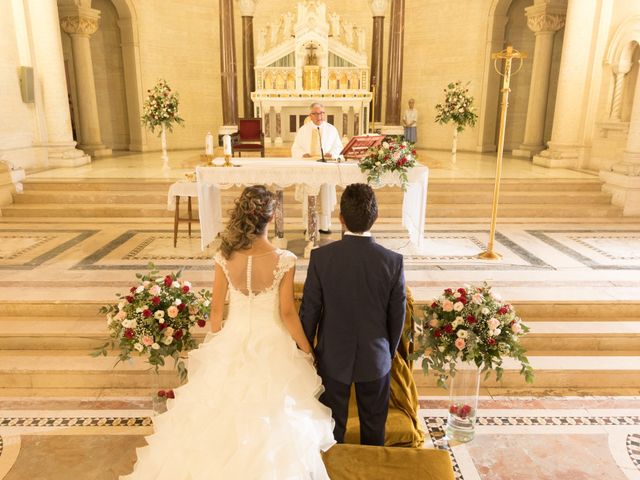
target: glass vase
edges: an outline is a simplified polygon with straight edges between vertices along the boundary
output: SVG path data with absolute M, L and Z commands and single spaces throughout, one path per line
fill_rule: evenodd
M 160 386 L 160 372 L 155 370 L 155 368 L 151 368 L 149 371 L 150 379 L 151 407 L 153 416 L 156 416 L 166 411 L 166 398 L 164 395 L 164 390 L 162 397 L 160 394 L 161 391 Z
M 450 391 L 449 412 L 445 431 L 448 440 L 463 443 L 469 442 L 474 438 L 480 380 L 480 369 L 472 362 L 458 362 L 456 365 L 456 373 L 454 377 L 450 378 Z

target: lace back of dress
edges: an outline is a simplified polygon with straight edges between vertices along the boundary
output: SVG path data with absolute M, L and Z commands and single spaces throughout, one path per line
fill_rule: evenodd
M 224 261 L 223 267 L 228 280 L 232 288 L 246 295 L 256 295 L 269 290 L 274 287 L 278 279 L 278 273 L 280 256 L 277 250 L 258 255 L 247 255 L 237 252 L 234 253 L 229 260 Z

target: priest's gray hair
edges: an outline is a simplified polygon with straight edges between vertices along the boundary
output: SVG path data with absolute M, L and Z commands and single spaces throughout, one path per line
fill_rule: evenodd
M 318 102 L 314 102 L 310 105 L 310 109 L 312 109 L 316 107 L 319 107 L 324 108 L 324 105 L 322 103 Z

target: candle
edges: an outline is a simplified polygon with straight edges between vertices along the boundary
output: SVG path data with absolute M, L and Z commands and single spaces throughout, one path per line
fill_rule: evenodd
M 205 153 L 208 155 L 213 155 L 214 151 L 214 142 L 213 135 L 209 132 L 208 132 L 205 138 Z
M 231 137 L 227 134 L 223 136 L 224 155 L 232 155 L 231 142 Z

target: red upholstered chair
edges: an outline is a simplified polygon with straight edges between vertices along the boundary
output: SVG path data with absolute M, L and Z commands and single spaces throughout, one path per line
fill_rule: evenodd
M 234 141 L 232 145 L 233 154 L 238 153 L 238 156 L 241 156 L 241 152 L 260 152 L 262 158 L 265 156 L 264 135 L 261 129 L 261 119 L 257 118 L 245 118 L 238 120 L 238 131 L 234 136 Z

